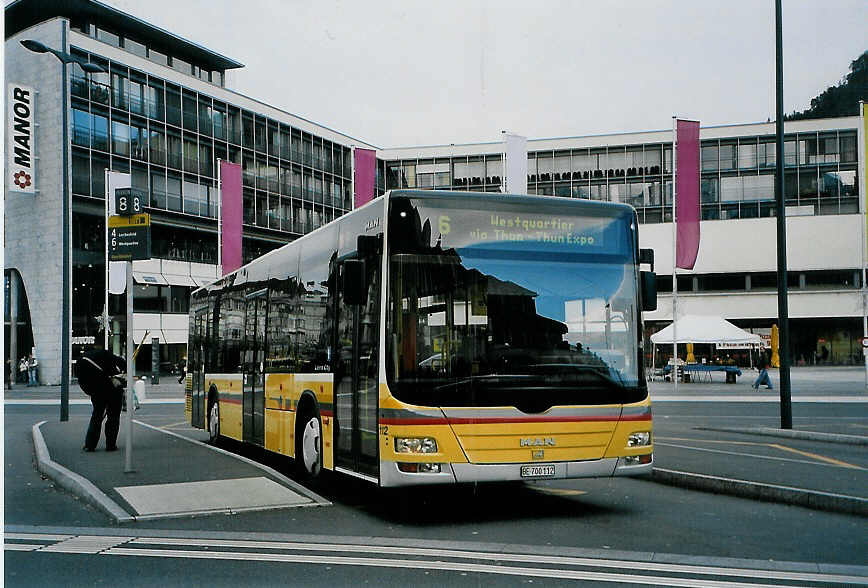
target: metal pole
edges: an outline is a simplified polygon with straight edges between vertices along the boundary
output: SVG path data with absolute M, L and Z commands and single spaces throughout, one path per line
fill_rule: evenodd
M 858 140 L 858 170 L 856 175 L 860 180 L 860 186 L 857 192 L 860 196 L 861 228 L 862 268 L 861 272 L 863 337 L 861 346 L 865 370 L 865 386 L 868 390 L 868 350 L 865 346 L 868 341 L 868 290 L 866 290 L 866 270 L 868 251 L 868 235 L 866 230 L 868 221 L 868 208 L 866 202 L 865 186 L 868 185 L 865 180 L 866 162 L 865 144 L 866 140 L 866 126 L 865 105 L 864 101 L 859 100 L 859 112 L 860 120 L 857 134 Z
M 782 13 L 781 0 L 775 0 L 776 29 L 776 179 L 775 186 L 777 226 L 777 276 L 778 298 L 780 377 L 781 429 L 792 429 L 792 420 L 788 310 L 786 242 L 786 222 L 784 196 L 784 132 L 783 109 L 783 55 L 782 32 Z
M 222 263 L 222 185 L 222 179 L 221 175 L 222 165 L 222 161 L 219 157 L 217 160 L 217 208 L 216 212 L 217 218 L 217 250 L 218 254 L 217 263 L 218 278 L 223 278 Z
M 677 395 L 678 383 L 677 326 L 677 250 L 676 200 L 676 143 L 677 119 L 673 116 L 672 149 L 671 165 L 672 167 L 672 224 L 673 244 L 672 255 L 673 311 L 672 322 L 673 332 L 673 364 L 671 372 L 674 391 Z
M 71 285 L 70 240 L 71 208 L 69 184 L 69 140 L 68 117 L 68 91 L 66 62 L 61 59 L 62 137 L 62 197 L 63 201 L 62 206 L 62 311 L 61 340 L 61 353 L 60 422 L 69 421 L 70 350 L 71 336 Z M 67 21 L 63 21 L 61 29 L 62 35 L 62 50 L 66 53 L 67 45 Z
M 134 374 L 135 368 L 134 363 L 133 310 L 133 276 L 132 272 L 133 262 L 129 260 L 126 264 L 126 313 L 127 317 L 126 330 L 126 397 L 126 432 L 125 455 L 125 473 L 133 472 L 132 462 L 133 423 L 131 418 L 134 411 Z
M 109 349 L 109 315 L 108 311 L 110 280 L 109 237 L 108 218 L 109 220 L 109 205 L 111 196 L 109 193 L 109 169 L 105 167 L 104 172 L 105 197 L 104 218 L 104 252 L 105 268 L 104 309 L 103 308 L 104 347 L 105 351 Z

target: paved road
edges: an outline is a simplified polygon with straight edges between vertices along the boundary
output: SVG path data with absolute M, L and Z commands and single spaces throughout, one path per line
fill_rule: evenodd
M 865 554 L 868 547 L 863 518 L 671 487 L 640 479 L 559 481 L 412 492 L 403 510 L 396 509 L 396 496 L 348 478 L 329 478 L 312 488 L 333 502 L 333 507 L 141 522 L 117 527 L 103 514 L 42 479 L 33 469 L 30 427 L 41 419 L 57 419 L 57 405 L 7 403 L 5 409 L 5 585 L 91 584 L 93 580 L 134 586 L 155 584 L 273 585 L 276 577 L 290 584 L 321 585 L 375 584 L 392 585 L 502 585 L 543 581 L 548 585 L 583 582 L 587 585 L 708 585 L 715 580 L 729 586 L 780 584 L 806 586 L 866 583 Z M 660 402 L 654 405 L 659 460 L 670 454 L 682 466 L 709 453 L 700 448 L 761 455 L 737 457 L 766 470 L 780 450 L 753 444 L 718 447 L 712 434 L 693 428 L 717 422 L 775 424 L 776 405 L 765 402 Z M 837 423 L 855 430 L 867 422 L 864 404 L 795 403 L 796 425 L 822 428 Z M 149 424 L 184 433 L 183 404 L 147 404 L 135 415 Z M 70 408 L 71 422 L 85 429 L 90 406 L 74 403 Z M 843 468 L 822 465 L 812 458 L 794 455 L 804 466 L 838 474 Z M 790 442 L 748 439 L 749 443 L 772 443 L 789 446 Z M 855 461 L 859 456 L 838 454 L 842 461 Z

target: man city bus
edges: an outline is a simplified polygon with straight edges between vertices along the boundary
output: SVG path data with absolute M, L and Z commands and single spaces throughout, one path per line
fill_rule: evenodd
M 384 487 L 425 484 L 635 475 L 650 472 L 653 460 L 651 408 L 643 365 L 641 310 L 657 307 L 653 273 L 641 271 L 635 210 L 622 204 L 559 198 L 504 194 L 401 190 L 393 191 L 193 293 L 191 306 L 186 409 L 191 424 L 207 429 L 213 441 L 225 436 L 295 458 L 303 474 L 316 477 L 323 468 L 359 477 Z

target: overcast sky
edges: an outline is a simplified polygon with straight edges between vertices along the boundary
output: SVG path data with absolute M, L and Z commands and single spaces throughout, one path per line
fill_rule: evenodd
M 573 136 L 671 128 L 672 115 L 700 119 L 702 126 L 774 120 L 774 0 L 711 0 L 557 1 L 467 0 L 461 1 L 225 0 L 101 0 L 106 3 L 245 64 L 230 80 L 233 90 L 381 147 L 496 141 L 504 129 L 533 138 Z M 785 112 L 808 107 L 811 98 L 846 75 L 850 62 L 868 48 L 868 0 L 783 0 Z

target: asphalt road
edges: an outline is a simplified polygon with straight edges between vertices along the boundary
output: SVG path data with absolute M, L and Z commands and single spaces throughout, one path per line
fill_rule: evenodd
M 511 585 L 534 582 L 621 585 L 706 585 L 715 580 L 734 586 L 763 584 L 820 585 L 834 581 L 856 583 L 847 566 L 865 565 L 868 539 L 863 518 L 687 490 L 640 479 L 575 480 L 412 491 L 405 498 L 344 477 L 328 478 L 312 487 L 334 503 L 331 507 L 154 521 L 115 526 L 102 514 L 41 478 L 34 468 L 30 428 L 38 420 L 57 418 L 56 406 L 9 405 L 5 406 L 5 520 L 7 539 L 4 576 L 7 586 L 120 584 L 127 585 L 273 585 L 278 581 L 294 585 Z M 715 423 L 724 415 L 752 422 L 776 417 L 773 403 L 661 402 L 654 406 L 658 443 L 702 446 L 704 434 L 691 425 Z M 797 418 L 819 423 L 826 419 L 865 424 L 864 404 L 857 415 L 852 404 L 799 404 Z M 183 432 L 183 404 L 151 404 L 135 415 L 153 425 Z M 89 412 L 87 405 L 72 405 L 69 412 L 84 432 Z M 39 551 L 14 551 L 8 543 L 48 546 Z M 69 536 L 92 536 L 85 546 L 66 543 Z M 673 448 L 684 453 L 684 461 L 701 451 Z M 675 439 L 689 432 L 689 443 Z

